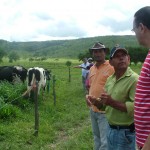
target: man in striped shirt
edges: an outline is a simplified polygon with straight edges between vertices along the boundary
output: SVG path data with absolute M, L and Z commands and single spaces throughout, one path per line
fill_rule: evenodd
M 149 51 L 142 67 L 142 68 L 139 79 L 137 84 L 135 97 L 134 116 L 135 125 L 136 135 L 136 142 L 139 150 L 141 149 L 144 150 L 150 150 L 150 49 Z M 140 45 L 142 45 L 148 48 L 150 48 L 150 6 L 146 6 L 137 11 L 134 16 L 133 27 L 132 31 L 134 31 L 136 35 L 136 37 Z

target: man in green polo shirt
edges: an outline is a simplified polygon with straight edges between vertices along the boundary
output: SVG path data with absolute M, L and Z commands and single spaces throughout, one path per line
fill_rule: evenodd
M 108 150 L 135 150 L 135 137 L 133 111 L 134 113 L 134 102 L 135 90 L 138 78 L 138 74 L 132 71 L 130 67 L 128 67 L 130 63 L 130 58 L 126 49 L 118 45 L 117 45 L 111 50 L 110 59 L 110 64 L 114 67 L 115 73 L 108 78 L 105 85 L 105 90 L 106 92 L 101 94 L 100 98 L 97 99 L 92 96 L 90 98 L 91 103 L 97 106 L 102 107 L 102 104 L 106 106 L 105 110 L 106 114 L 106 117 L 108 121 L 107 140 L 108 144 Z

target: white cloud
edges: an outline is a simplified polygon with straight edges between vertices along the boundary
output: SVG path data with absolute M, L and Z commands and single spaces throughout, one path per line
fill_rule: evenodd
M 110 35 L 121 35 L 132 34 L 131 30 L 132 26 L 132 21 L 135 11 L 142 7 L 150 4 L 149 0 L 131 0 L 106 0 L 104 1 L 98 0 L 40 0 L 1 0 L 0 11 L 1 9 L 0 20 L 0 39 L 11 41 L 30 41 L 67 39 L 87 37 L 93 36 Z

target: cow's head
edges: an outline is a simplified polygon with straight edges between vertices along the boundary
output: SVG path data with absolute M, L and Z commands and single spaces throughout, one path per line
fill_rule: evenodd
M 46 80 L 50 80 L 51 78 L 51 70 L 49 70 L 45 69 Z
M 13 77 L 18 78 L 23 82 L 26 80 L 27 73 L 27 69 L 23 68 L 25 67 L 19 66 L 14 66 L 13 69 Z

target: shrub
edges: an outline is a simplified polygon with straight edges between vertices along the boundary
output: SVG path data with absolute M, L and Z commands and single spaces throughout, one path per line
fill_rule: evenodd
M 137 62 L 136 66 L 137 65 L 138 66 L 142 66 L 142 63 L 141 62 Z
M 1 104 L 0 111 L 0 119 L 4 119 L 13 118 L 11 117 L 15 118 L 19 116 L 20 116 L 21 112 L 20 109 L 10 104 L 5 103 L 4 102 L 2 106 Z
M 13 84 L 15 85 L 8 83 L 10 82 L 3 81 L 5 82 L 1 82 L 0 87 L 0 91 L 1 95 L 0 100 L 0 118 L 6 118 L 13 117 L 17 117 L 21 110 L 20 111 L 20 107 L 22 109 L 26 108 L 29 104 L 30 102 L 22 97 L 22 95 L 25 91 L 26 90 L 26 86 L 23 84 Z
M 130 64 L 135 66 L 135 63 L 134 62 L 130 62 L 132 63 Z

